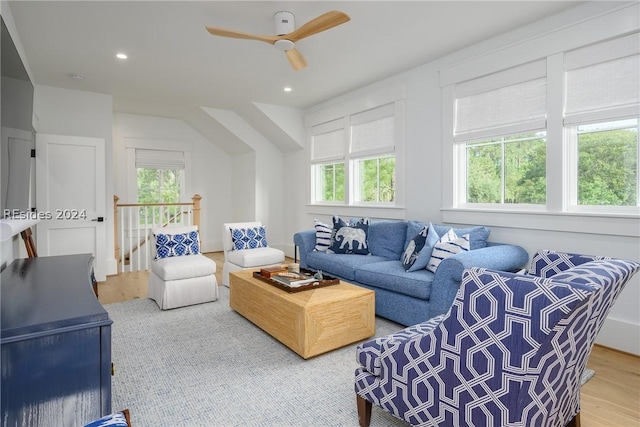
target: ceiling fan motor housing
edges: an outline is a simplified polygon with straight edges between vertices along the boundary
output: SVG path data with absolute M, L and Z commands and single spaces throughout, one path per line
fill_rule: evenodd
M 295 27 L 294 14 L 288 11 L 279 11 L 274 14 L 274 18 L 276 33 L 278 35 L 284 35 L 294 31 Z

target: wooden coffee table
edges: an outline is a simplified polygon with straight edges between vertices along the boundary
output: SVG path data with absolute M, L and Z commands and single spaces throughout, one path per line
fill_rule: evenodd
M 230 273 L 230 307 L 298 354 L 305 359 L 321 354 L 370 337 L 375 333 L 375 306 L 374 291 L 343 282 L 331 286 L 294 293 L 289 293 L 269 284 L 254 278 L 250 269 Z

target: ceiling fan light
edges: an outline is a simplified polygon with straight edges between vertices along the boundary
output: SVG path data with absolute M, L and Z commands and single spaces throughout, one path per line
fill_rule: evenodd
M 295 47 L 295 43 L 290 40 L 285 39 L 281 39 L 279 40 L 278 40 L 274 43 L 275 47 L 282 51 L 285 51 L 293 49 Z

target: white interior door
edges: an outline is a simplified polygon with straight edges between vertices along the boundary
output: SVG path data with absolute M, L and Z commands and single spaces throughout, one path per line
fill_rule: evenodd
M 106 249 L 105 194 L 106 190 L 105 175 L 105 140 L 98 138 L 37 134 L 36 139 L 36 206 L 39 213 L 48 217 L 37 224 L 37 248 L 39 256 L 47 256 L 86 253 L 92 253 L 95 258 L 95 274 L 98 281 L 106 281 Z

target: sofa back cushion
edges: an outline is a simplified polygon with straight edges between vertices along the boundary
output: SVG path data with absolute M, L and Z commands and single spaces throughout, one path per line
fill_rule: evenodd
M 473 250 L 483 248 L 487 246 L 487 242 L 490 232 L 488 228 L 484 226 L 475 226 L 477 227 L 461 228 L 452 228 L 457 236 L 461 236 L 469 234 L 470 250 Z M 452 227 L 442 225 L 434 224 L 435 229 L 438 235 L 441 236 L 445 235 Z
M 404 247 L 407 227 L 407 223 L 403 221 L 381 220 L 379 221 L 372 221 L 369 226 L 369 235 L 368 237 L 369 249 L 372 255 L 381 256 L 393 260 L 399 260 L 404 250 Z M 415 237 L 412 234 L 411 238 Z

